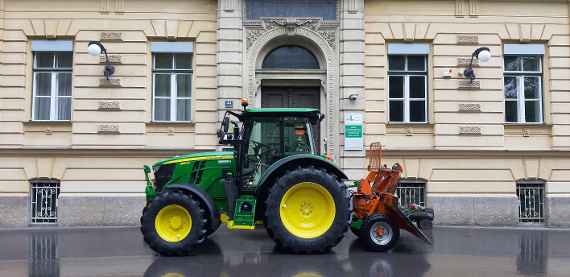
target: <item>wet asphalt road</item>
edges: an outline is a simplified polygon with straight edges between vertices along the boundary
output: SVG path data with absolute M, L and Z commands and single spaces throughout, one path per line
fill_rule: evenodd
M 372 253 L 364 251 L 353 235 L 349 234 L 330 254 L 316 255 L 289 255 L 276 252 L 273 243 L 263 230 L 244 232 L 231 232 L 222 227 L 203 246 L 196 250 L 196 256 L 181 258 L 160 258 L 144 245 L 138 229 L 102 229 L 45 231 L 0 231 L 0 276 L 74 276 L 221 276 L 225 277 L 242 276 L 316 277 L 325 276 L 498 276 L 570 276 L 570 231 L 554 231 L 519 229 L 515 230 L 440 228 L 433 229 L 434 245 L 430 246 L 404 232 L 397 247 L 391 253 Z

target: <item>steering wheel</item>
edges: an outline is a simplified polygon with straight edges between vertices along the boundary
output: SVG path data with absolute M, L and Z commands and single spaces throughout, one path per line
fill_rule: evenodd
M 251 141 L 252 145 L 253 144 L 254 155 L 259 158 L 260 158 L 260 160 L 264 153 L 265 154 L 269 152 L 274 151 L 274 150 L 271 146 L 252 140 Z M 265 148 L 267 150 L 261 150 Z

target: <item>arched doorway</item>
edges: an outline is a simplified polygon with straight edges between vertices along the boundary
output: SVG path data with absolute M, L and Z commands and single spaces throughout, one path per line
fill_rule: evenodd
M 244 96 L 249 97 L 253 106 L 261 107 L 263 95 L 276 94 L 285 94 L 275 91 L 279 88 L 291 91 L 301 91 L 302 86 L 313 92 L 301 92 L 315 96 L 318 87 L 318 107 L 326 116 L 320 125 L 320 140 L 321 152 L 326 146 L 326 152 L 336 158 L 338 157 L 339 133 L 340 100 L 339 95 L 338 57 L 336 35 L 336 31 L 321 30 L 318 26 L 314 28 L 309 24 L 305 23 L 284 25 L 279 22 L 270 21 L 265 23 L 263 30 L 257 29 L 248 33 L 248 49 L 246 59 L 246 70 L 247 80 L 245 84 Z M 310 63 L 310 68 L 290 66 L 286 68 L 271 68 L 262 66 L 265 59 L 272 51 L 283 46 L 297 46 L 309 51 L 318 63 L 318 68 L 314 67 L 314 63 Z M 294 101 L 302 97 L 293 97 Z M 288 62 L 295 61 L 291 58 Z
M 268 44 L 267 50 L 263 52 L 259 59 L 258 69 L 256 74 L 261 82 L 260 90 L 261 102 L 261 107 L 270 108 L 312 108 L 320 110 L 325 100 L 325 94 L 322 88 L 322 81 L 326 76 L 326 71 L 319 58 L 319 54 L 309 45 L 298 40 L 293 40 L 289 39 L 285 41 L 276 41 Z M 321 146 L 321 123 L 314 125 L 315 132 L 318 146 Z
M 289 80 L 285 82 L 270 81 L 272 79 L 262 80 L 262 99 L 261 103 L 262 107 L 307 108 L 313 108 L 320 109 L 320 92 L 319 83 L 313 84 L 309 82 L 300 82 L 300 80 Z M 293 45 L 284 45 L 273 49 L 267 54 L 263 60 L 261 70 L 266 72 L 269 71 L 286 71 L 283 73 L 297 73 L 304 70 L 320 70 L 319 62 L 315 56 L 307 49 L 301 46 Z

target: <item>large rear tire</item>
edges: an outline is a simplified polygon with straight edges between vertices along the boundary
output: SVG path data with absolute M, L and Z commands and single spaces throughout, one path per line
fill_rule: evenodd
M 160 254 L 166 256 L 185 256 L 190 254 L 193 247 L 204 240 L 207 230 L 205 229 L 206 223 L 203 212 L 198 203 L 192 197 L 181 192 L 173 191 L 168 191 L 158 195 L 150 204 L 145 211 L 141 219 L 141 229 L 145 242 L 154 250 Z
M 294 253 L 319 253 L 328 251 L 340 242 L 348 228 L 350 215 L 349 202 L 346 186 L 333 175 L 320 168 L 311 167 L 299 168 L 289 171 L 279 178 L 270 192 L 266 202 L 266 215 L 268 232 L 273 235 L 273 239 L 282 250 Z

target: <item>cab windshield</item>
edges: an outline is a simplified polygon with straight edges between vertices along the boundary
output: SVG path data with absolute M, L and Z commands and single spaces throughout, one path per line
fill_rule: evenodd
M 311 132 L 311 126 L 305 118 L 296 118 L 283 118 L 280 120 L 256 120 L 252 122 L 251 133 L 250 132 L 247 154 L 247 158 L 249 166 L 253 163 L 259 163 L 259 168 L 262 171 L 278 160 L 287 156 L 304 153 L 315 153 Z

